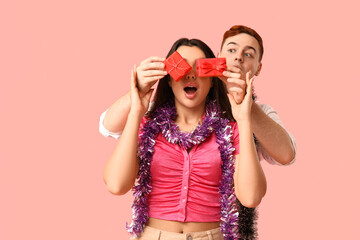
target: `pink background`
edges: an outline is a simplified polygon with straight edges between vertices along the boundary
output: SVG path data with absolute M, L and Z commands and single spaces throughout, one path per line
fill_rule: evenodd
M 34 239 L 38 240 L 83 239 L 129 239 L 124 227 L 130 219 L 132 195 L 115 196 L 108 193 L 102 179 L 102 170 L 116 143 L 114 139 L 106 139 L 98 133 L 98 122 L 100 114 L 128 89 L 130 72 L 133 65 L 152 55 L 165 56 L 173 42 L 181 37 L 199 38 L 208 43 L 217 54 L 224 30 L 235 24 L 243 24 L 255 28 L 262 36 L 266 45 L 262 73 L 254 82 L 260 102 L 271 104 L 278 112 L 286 127 L 296 137 L 298 149 L 297 162 L 289 167 L 280 167 L 262 163 L 268 182 L 268 191 L 260 206 L 259 227 L 260 239 L 294 240 L 301 239 L 360 239 L 360 234 L 356 229 L 360 223 L 359 168 L 358 142 L 359 104 L 359 7 L 356 1 L 292 1 L 281 0 L 269 1 L 218 1 L 211 4 L 207 1 L 133 1 L 51 1 L 41 0 L 25 1 L 13 1 L 0 2 L 0 42 L 1 116 L 0 219 L 0 239 L 7 240 Z

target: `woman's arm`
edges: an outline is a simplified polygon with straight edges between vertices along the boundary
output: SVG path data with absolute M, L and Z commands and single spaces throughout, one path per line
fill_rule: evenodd
M 137 152 L 137 140 L 139 128 L 141 121 L 141 115 L 131 112 L 130 112 L 127 119 L 129 120 L 126 124 L 122 135 L 116 147 L 105 166 L 103 177 L 108 190 L 112 193 L 116 195 L 122 195 L 126 193 L 131 189 L 135 182 L 139 167 L 139 164 L 136 156 Z
M 266 192 L 267 185 L 265 175 L 263 171 L 257 154 L 252 132 L 251 129 L 251 122 L 244 120 L 237 122 L 238 126 L 239 136 L 239 154 L 235 158 L 235 167 L 234 178 L 235 192 L 237 197 L 242 204 L 247 207 L 253 208 L 259 205 Z
M 136 71 L 134 67 L 131 79 L 130 99 L 131 104 L 130 105 L 131 109 L 128 115 L 125 127 L 122 135 L 114 151 L 105 166 L 103 176 L 107 189 L 112 193 L 118 195 L 122 195 L 126 193 L 131 189 L 135 182 L 139 167 L 139 164 L 137 158 L 137 149 L 139 128 L 142 118 L 147 110 L 152 91 L 149 91 L 144 97 L 140 98 L 138 90 L 136 86 Z
M 231 105 L 233 115 L 238 125 L 239 137 L 239 153 L 235 158 L 235 164 L 234 181 L 235 193 L 240 202 L 246 207 L 253 208 L 259 205 L 266 192 L 266 179 L 259 160 L 257 154 L 253 136 L 251 124 L 252 92 L 253 79 L 250 79 L 250 73 L 246 73 L 246 79 L 247 85 L 246 94 L 242 102 L 238 104 L 232 94 L 228 94 Z

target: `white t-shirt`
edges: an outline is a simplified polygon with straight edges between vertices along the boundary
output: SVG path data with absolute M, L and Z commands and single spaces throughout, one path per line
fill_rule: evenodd
M 282 164 L 273 159 L 265 150 L 261 145 L 260 142 L 256 144 L 257 153 L 260 160 L 265 160 L 271 164 L 285 166 L 289 165 L 295 162 L 296 156 L 296 144 L 295 139 L 284 127 L 277 113 L 270 105 L 264 104 L 258 104 L 264 113 L 285 129 L 290 137 L 295 153 L 294 158 L 292 161 L 286 164 Z M 106 111 L 101 114 L 99 124 L 99 131 L 103 136 L 108 137 L 112 137 L 116 139 L 120 137 L 122 132 L 111 132 L 106 129 L 103 124 L 103 121 L 105 117 L 105 115 L 108 110 L 108 108 Z

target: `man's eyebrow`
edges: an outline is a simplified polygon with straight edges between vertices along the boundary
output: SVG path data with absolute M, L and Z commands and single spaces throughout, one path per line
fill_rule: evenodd
M 239 45 L 235 42 L 230 42 L 226 45 L 234 44 L 235 45 Z

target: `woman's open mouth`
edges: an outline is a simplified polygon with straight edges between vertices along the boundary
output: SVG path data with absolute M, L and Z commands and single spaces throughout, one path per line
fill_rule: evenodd
M 185 94 L 186 97 L 190 99 L 194 98 L 196 96 L 197 88 L 192 86 L 188 86 L 184 88 Z

